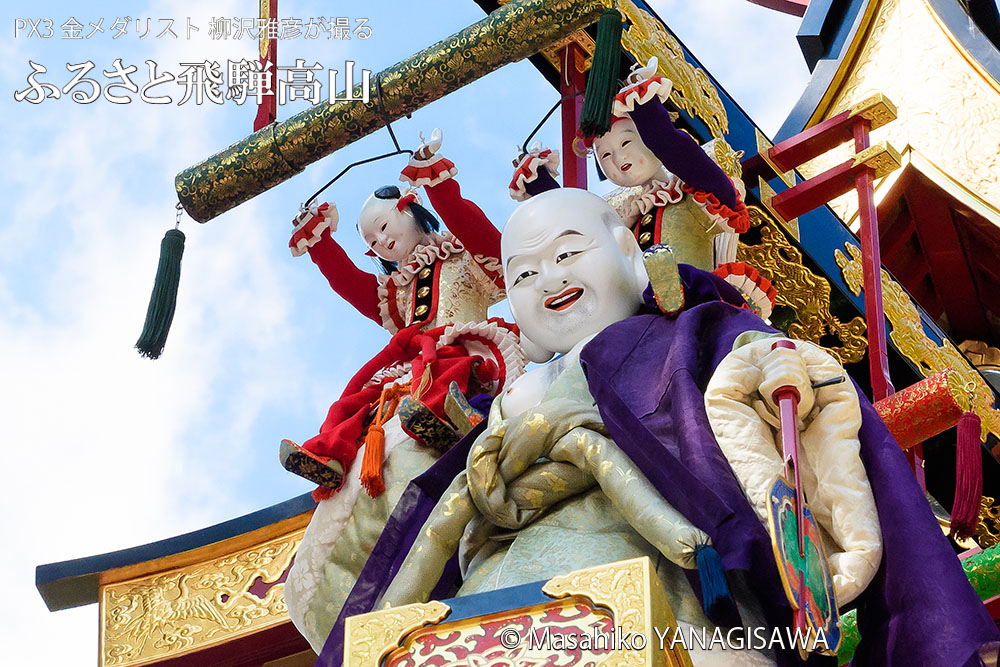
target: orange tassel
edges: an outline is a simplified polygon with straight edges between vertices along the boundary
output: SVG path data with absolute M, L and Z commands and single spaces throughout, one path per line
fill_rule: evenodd
M 393 415 L 399 402 L 400 397 L 410 390 L 411 383 L 407 382 L 403 384 L 396 384 L 383 388 L 373 419 L 368 428 L 365 438 L 365 452 L 363 457 L 360 478 L 361 483 L 370 497 L 374 498 L 380 495 L 385 491 L 383 471 L 383 461 L 385 453 L 385 435 L 383 426 Z
M 365 438 L 365 452 L 363 458 L 360 479 L 362 485 L 371 497 L 376 497 L 385 491 L 382 465 L 384 454 L 385 436 L 383 427 L 373 422 L 370 426 Z

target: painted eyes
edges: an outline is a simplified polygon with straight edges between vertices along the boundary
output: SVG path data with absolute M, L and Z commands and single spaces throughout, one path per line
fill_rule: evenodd
M 380 231 L 384 233 L 386 229 L 387 225 L 387 222 L 383 222 L 381 226 Z M 374 248 L 376 244 L 376 239 L 372 239 L 369 243 L 370 247 Z
M 578 254 L 583 251 L 568 251 L 559 254 L 556 258 L 556 264 L 563 261 Z
M 622 140 L 621 147 L 624 148 L 630 144 L 632 140 L 628 139 Z
M 527 279 L 538 274 L 538 271 L 529 269 L 522 272 L 515 277 L 512 286 L 515 286 Z M 581 254 L 584 250 L 578 250 L 576 251 L 566 251 L 559 254 L 555 257 L 555 263 L 560 263 L 576 255 Z
M 513 285 L 514 286 L 518 285 L 519 283 L 528 278 L 537 274 L 537 271 L 527 270 L 518 275 L 515 279 Z

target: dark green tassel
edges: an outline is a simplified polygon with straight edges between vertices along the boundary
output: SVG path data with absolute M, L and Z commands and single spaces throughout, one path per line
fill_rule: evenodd
M 598 22 L 596 46 L 591 68 L 588 75 L 585 97 L 580 119 L 580 132 L 583 137 L 589 139 L 606 133 L 610 129 L 614 97 L 619 91 L 618 75 L 620 70 L 622 26 L 622 14 L 617 9 L 608 9 L 603 12 Z
M 135 346 L 143 357 L 157 359 L 162 353 L 174 314 L 185 238 L 184 234 L 175 228 L 167 231 L 162 241 L 159 262 L 152 293 L 146 315 L 143 331 Z
M 721 558 L 716 549 L 709 545 L 698 545 L 696 549 L 696 555 L 697 567 L 701 584 L 703 609 L 710 620 L 718 617 L 721 610 L 720 605 L 727 603 L 732 605 L 732 601 Z

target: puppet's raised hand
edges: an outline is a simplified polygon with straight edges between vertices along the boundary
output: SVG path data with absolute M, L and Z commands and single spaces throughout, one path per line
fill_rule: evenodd
M 645 66 L 635 70 L 627 77 L 626 84 L 616 96 L 612 112 L 616 116 L 624 116 L 635 109 L 636 105 L 642 105 L 656 98 L 663 104 L 668 99 L 672 89 L 672 82 L 656 73 L 658 61 L 654 55 Z
M 440 128 L 434 128 L 429 141 L 425 139 L 422 132 L 419 133 L 421 144 L 402 171 L 399 179 L 413 187 L 433 187 L 455 176 L 458 172 L 453 162 L 437 153 L 441 146 L 442 140 L 442 134 Z
M 430 142 L 425 139 L 422 131 L 418 133 L 421 142 L 420 146 L 414 155 L 417 159 L 424 160 L 429 160 L 440 149 L 442 142 L 442 133 L 440 128 L 435 128 L 431 134 Z
M 524 201 L 533 196 L 550 189 L 559 187 L 553 178 L 559 174 L 560 152 L 543 147 L 539 142 L 535 142 L 528 153 L 523 153 L 513 162 L 515 169 L 509 188 L 510 196 L 516 201 Z
M 318 204 L 314 203 L 310 207 L 302 209 L 293 221 L 294 227 L 292 236 L 289 242 L 289 247 L 293 256 L 300 256 L 306 253 L 308 249 L 318 243 L 324 230 L 329 229 L 331 233 L 336 231 L 339 220 L 339 216 L 335 203 L 328 203 Z

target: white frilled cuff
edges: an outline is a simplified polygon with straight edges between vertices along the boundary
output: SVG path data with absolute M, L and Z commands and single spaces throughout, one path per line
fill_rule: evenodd
M 557 150 L 543 149 L 535 147 L 521 159 L 516 168 L 509 186 L 510 197 L 516 201 L 525 201 L 530 197 L 525 186 L 538 178 L 538 170 L 543 166 L 554 179 L 559 173 L 560 154 Z
M 324 203 L 313 211 L 306 211 L 297 218 L 298 222 L 295 227 L 289 242 L 289 247 L 293 256 L 297 257 L 304 254 L 320 240 L 322 232 L 327 229 L 331 229 L 336 222 L 337 210 L 328 203 Z
M 767 320 L 772 312 L 776 299 L 776 290 L 771 282 L 750 265 L 739 261 L 720 264 L 713 273 L 735 287 L 744 297 L 752 308 L 762 319 Z
M 672 88 L 672 82 L 658 74 L 642 81 L 626 86 L 616 95 L 612 112 L 614 116 L 625 116 L 635 109 L 636 105 L 642 105 L 657 97 L 662 104 L 669 98 Z
M 432 155 L 430 159 L 424 160 L 413 157 L 402 171 L 399 180 L 407 183 L 412 187 L 432 187 L 456 176 L 458 171 L 453 162 L 441 155 Z

